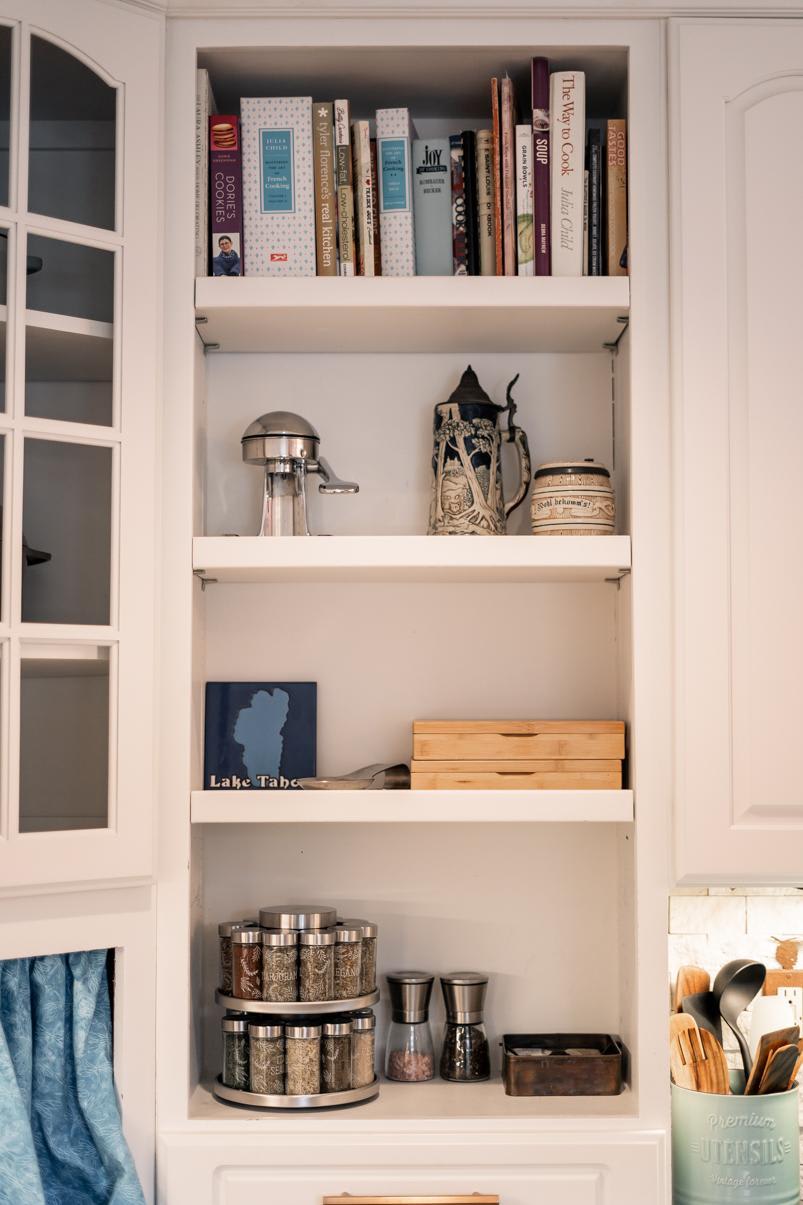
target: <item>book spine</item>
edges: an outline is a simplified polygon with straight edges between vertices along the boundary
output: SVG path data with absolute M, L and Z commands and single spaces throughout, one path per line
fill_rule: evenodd
M 374 275 L 374 245 L 370 142 L 369 123 L 365 121 L 355 121 L 352 127 L 353 183 L 355 217 L 356 247 L 356 271 L 360 276 Z
M 408 108 L 377 110 L 376 118 L 379 195 L 379 222 L 380 226 L 383 274 L 393 276 L 415 276 L 415 243 L 412 201 L 411 160 L 412 130 Z
M 476 136 L 474 130 L 467 130 L 462 133 L 463 149 L 463 159 L 468 275 L 480 275 L 479 254 L 478 209 L 476 163 Z
M 607 124 L 607 180 L 606 189 L 607 211 L 607 261 L 608 275 L 628 275 L 627 188 L 627 148 L 626 121 L 622 119 L 610 119 Z
M 333 103 L 315 102 L 313 114 L 313 129 L 316 235 L 316 265 L 318 276 L 332 276 L 337 274 L 336 221 L 334 170 Z
M 312 97 L 245 98 L 241 98 L 241 123 L 245 256 L 245 273 L 250 276 L 314 276 L 316 272 L 315 211 L 313 170 Z
M 453 275 L 457 276 L 468 275 L 468 254 L 466 224 L 464 165 L 464 154 L 463 139 L 461 133 L 450 136 L 452 230 L 452 243 Z
M 209 162 L 208 157 L 209 117 L 214 113 L 215 107 L 208 72 L 200 67 L 196 72 L 195 118 L 195 276 L 205 276 L 209 270 Z
M 516 187 L 517 259 L 519 276 L 534 276 L 533 245 L 533 175 L 532 171 L 533 137 L 531 125 L 516 125 Z
M 449 139 L 414 140 L 412 150 L 413 191 L 416 259 L 416 275 L 452 275 L 452 204 L 450 150 Z
M 551 147 L 552 155 L 551 169 L 552 275 L 581 276 L 583 266 L 583 218 L 585 119 L 585 76 L 581 71 L 554 72 L 550 78 Z
M 504 271 L 506 275 L 517 275 L 516 222 L 516 160 L 515 139 L 516 107 L 512 81 L 506 76 L 502 81 L 502 152 Z
M 532 59 L 532 117 L 534 144 L 533 190 L 534 194 L 534 263 L 536 275 L 551 275 L 550 180 L 550 131 L 549 102 L 550 90 L 548 60 L 542 56 Z
M 492 153 L 494 208 L 495 275 L 504 275 L 502 214 L 502 189 L 500 105 L 499 100 L 499 82 L 497 78 L 491 79 L 492 140 Z
M 594 276 L 603 275 L 603 236 L 602 213 L 602 159 L 603 149 L 601 143 L 599 130 L 590 130 L 589 134 L 588 201 L 588 274 Z
M 371 219 L 373 230 L 374 260 L 374 274 L 378 276 L 382 274 L 381 234 L 379 211 L 378 161 L 376 139 L 370 139 L 370 179 Z
M 334 108 L 335 172 L 336 176 L 339 271 L 340 276 L 355 276 L 355 236 L 354 203 L 351 148 L 350 139 L 350 116 L 348 100 L 335 100 Z
M 239 117 L 235 115 L 214 115 L 209 118 L 210 229 L 210 246 L 213 276 L 243 276 L 243 214 L 241 150 Z
M 477 212 L 479 263 L 479 271 L 481 275 L 495 275 L 494 205 L 492 149 L 492 134 L 490 130 L 481 130 L 476 132 L 476 154 Z
M 589 275 L 589 171 L 586 167 L 584 171 L 584 192 L 583 215 L 583 276 Z

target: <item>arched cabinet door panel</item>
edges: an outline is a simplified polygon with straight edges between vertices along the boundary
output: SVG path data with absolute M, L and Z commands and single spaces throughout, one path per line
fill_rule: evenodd
M 0 890 L 147 878 L 152 872 L 156 711 L 155 689 L 156 439 L 159 384 L 160 224 L 163 22 L 156 16 L 99 0 L 0 0 L 0 468 L 2 491 L 0 577 Z
M 672 32 L 675 444 L 676 462 L 677 768 L 678 876 L 690 882 L 799 881 L 803 862 L 803 778 L 800 767 L 803 714 L 803 561 L 800 529 L 803 435 L 800 372 L 803 259 L 800 218 L 803 207 L 803 160 L 799 149 L 803 120 L 803 21 L 799 21 L 677 22 Z

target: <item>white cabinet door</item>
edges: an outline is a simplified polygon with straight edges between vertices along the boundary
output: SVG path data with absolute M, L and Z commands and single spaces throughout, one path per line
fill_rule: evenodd
M 0 618 L 0 884 L 4 890 L 149 877 L 152 872 L 155 709 L 156 442 L 159 383 L 159 312 L 162 272 L 160 209 L 163 21 L 154 14 L 96 0 L 0 0 L 0 487 L 2 500 Z
M 682 881 L 799 881 L 803 862 L 803 547 L 801 516 L 803 489 L 803 395 L 799 368 L 803 335 L 803 159 L 800 148 L 803 125 L 803 21 L 679 22 L 672 27 L 673 351 L 676 476 L 677 756 L 677 874 Z

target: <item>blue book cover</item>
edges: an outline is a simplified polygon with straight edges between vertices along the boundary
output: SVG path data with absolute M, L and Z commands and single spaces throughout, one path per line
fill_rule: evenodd
M 316 775 L 317 684 L 312 682 L 235 683 L 210 681 L 206 685 L 204 789 L 299 789 L 298 779 Z
M 412 146 L 413 194 L 416 246 L 416 275 L 452 275 L 452 193 L 449 138 L 414 139 Z

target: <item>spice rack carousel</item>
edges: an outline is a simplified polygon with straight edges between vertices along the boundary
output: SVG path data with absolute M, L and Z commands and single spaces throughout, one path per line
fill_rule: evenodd
M 218 927 L 221 944 L 221 985 L 215 992 L 215 1000 L 228 1011 L 222 1022 L 224 1046 L 223 1071 L 213 1086 L 215 1096 L 226 1103 L 262 1109 L 323 1109 L 352 1105 L 375 1098 L 379 1090 L 375 1067 L 376 1022 L 372 1007 L 381 996 L 376 985 L 376 924 L 362 920 L 337 920 L 335 909 L 311 905 L 261 908 L 259 921 L 225 922 Z

